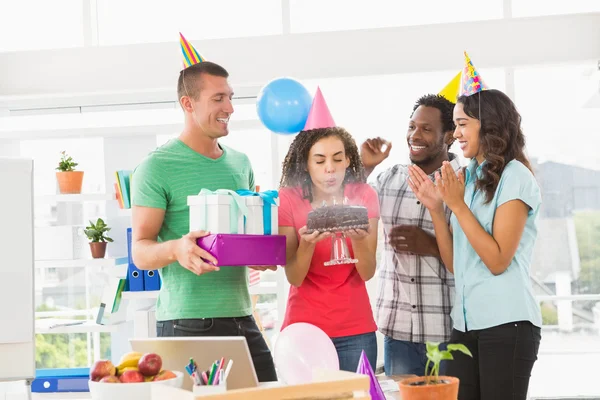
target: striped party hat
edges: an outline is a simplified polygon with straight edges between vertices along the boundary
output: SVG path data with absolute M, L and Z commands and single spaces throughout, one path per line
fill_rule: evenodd
M 180 44 L 183 58 L 183 62 L 184 68 L 190 67 L 192 65 L 206 61 L 196 50 L 191 43 L 188 42 L 185 38 L 180 31 Z

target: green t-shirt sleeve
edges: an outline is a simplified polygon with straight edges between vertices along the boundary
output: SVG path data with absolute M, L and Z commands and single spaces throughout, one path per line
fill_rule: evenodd
M 132 175 L 131 184 L 132 205 L 137 206 L 166 209 L 168 204 L 167 191 L 163 181 L 160 169 L 153 162 L 152 158 L 148 158 L 141 163 L 134 171 Z

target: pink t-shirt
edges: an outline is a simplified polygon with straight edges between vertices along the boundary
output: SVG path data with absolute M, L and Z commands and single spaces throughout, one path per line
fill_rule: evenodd
M 331 240 L 325 239 L 316 244 L 308 272 L 300 287 L 291 286 L 282 329 L 293 323 L 304 322 L 312 324 L 320 328 L 330 337 L 350 336 L 377 331 L 366 287 L 354 264 L 327 266 L 323 264 L 331 259 Z M 280 203 L 278 217 L 280 226 L 293 227 L 297 231 L 307 224 L 308 213 L 313 209 L 310 202 L 302 197 L 302 189 L 298 188 L 283 188 L 279 191 Z M 379 202 L 375 190 L 367 184 L 346 184 L 343 195 L 348 199 L 348 204 L 366 206 L 369 219 L 379 217 Z M 351 240 L 347 239 L 349 251 L 353 257 Z

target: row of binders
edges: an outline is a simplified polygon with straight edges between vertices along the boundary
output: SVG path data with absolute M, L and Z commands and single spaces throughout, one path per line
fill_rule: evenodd
M 127 231 L 128 255 L 128 268 L 127 275 L 128 291 L 155 291 L 160 290 L 161 284 L 160 276 L 157 270 L 141 270 L 136 267 L 133 261 L 132 254 L 132 228 L 128 228 Z

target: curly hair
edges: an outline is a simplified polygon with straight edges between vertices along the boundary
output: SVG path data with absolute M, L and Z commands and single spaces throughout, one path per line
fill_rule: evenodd
M 280 188 L 285 187 L 302 187 L 303 198 L 313 201 L 312 184 L 307 168 L 308 159 L 310 150 L 317 141 L 324 138 L 334 136 L 339 138 L 344 143 L 345 154 L 349 159 L 350 163 L 345 176 L 343 183 L 359 182 L 364 183 L 366 179 L 363 165 L 359 155 L 358 148 L 352 136 L 343 127 L 334 127 L 330 128 L 323 128 L 301 131 L 294 139 L 283 162 L 282 174 L 280 182 Z
M 530 164 L 524 152 L 525 138 L 521 128 L 521 116 L 512 100 L 505 94 L 498 90 L 485 90 L 474 95 L 468 96 L 462 96 L 457 99 L 458 103 L 463 104 L 464 112 L 470 117 L 480 121 L 479 141 L 486 161 L 482 169 L 482 177 L 477 180 L 476 185 L 477 189 L 486 193 L 486 204 L 492 200 L 505 167 L 511 160 L 517 160 L 524 164 L 529 170 L 533 172 Z
M 411 115 L 412 116 L 419 106 L 430 107 L 438 109 L 441 114 L 441 120 L 443 132 L 445 134 L 444 141 L 448 146 L 448 151 L 455 140 L 453 134 L 456 127 L 453 118 L 454 103 L 453 103 L 444 97 L 438 94 L 428 94 L 419 98 L 414 105 Z

